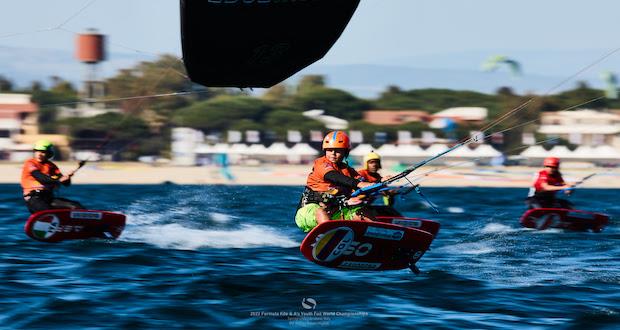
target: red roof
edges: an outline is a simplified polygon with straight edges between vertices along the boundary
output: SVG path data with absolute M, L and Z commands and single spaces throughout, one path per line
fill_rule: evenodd
M 364 111 L 363 116 L 365 121 L 377 125 L 397 125 L 406 123 L 411 122 L 418 122 L 425 121 L 429 120 L 430 116 L 427 112 L 423 111 L 415 110 L 370 110 L 368 111 Z
M 27 112 L 37 112 L 38 110 L 37 104 L 33 103 L 29 103 L 27 104 L 0 104 L 0 112 L 18 113 Z
M 38 111 L 37 105 L 33 103 L 27 104 L 0 104 L 0 119 L 14 119 L 23 120 L 26 115 L 30 113 L 34 113 Z

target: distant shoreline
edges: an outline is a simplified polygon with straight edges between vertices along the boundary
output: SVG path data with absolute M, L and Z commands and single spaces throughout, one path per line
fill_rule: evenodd
M 106 163 L 89 163 L 73 177 L 73 184 L 160 184 L 165 183 L 202 185 L 207 184 L 250 185 L 278 185 L 301 186 L 305 185 L 306 178 L 311 169 L 311 165 L 293 165 L 265 164 L 258 166 L 229 166 L 229 172 L 235 180 L 228 180 L 220 168 L 214 166 L 188 167 L 165 165 L 152 165 L 130 162 L 110 162 Z M 423 186 L 434 187 L 515 187 L 528 188 L 531 184 L 534 176 L 540 168 L 534 167 L 458 167 L 425 166 L 408 177 L 412 179 L 418 179 Z M 565 180 L 570 181 L 577 181 L 591 173 L 599 173 L 581 185 L 585 188 L 620 188 L 620 169 L 592 168 L 567 168 L 562 170 Z M 0 162 L 0 183 L 9 184 L 19 184 L 22 163 Z M 62 171 L 68 172 L 77 166 L 77 162 L 57 162 Z M 382 171 L 383 175 L 396 174 L 386 168 Z M 415 176 L 425 174 L 425 176 Z

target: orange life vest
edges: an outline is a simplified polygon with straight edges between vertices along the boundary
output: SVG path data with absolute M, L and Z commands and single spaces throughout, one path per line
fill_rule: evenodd
M 338 187 L 333 183 L 326 181 L 324 177 L 326 173 L 333 171 L 337 171 L 348 177 L 354 178 L 358 178 L 359 174 L 355 170 L 344 163 L 336 164 L 331 162 L 324 156 L 314 160 L 312 172 L 308 175 L 307 182 L 307 187 L 316 192 L 325 192 L 334 189 L 338 189 L 339 194 L 346 194 L 351 192 L 352 188 Z
M 39 170 L 43 174 L 50 176 L 61 176 L 61 172 L 55 164 L 49 161 L 42 163 L 38 161 L 34 158 L 33 158 L 26 161 L 23 166 L 21 178 L 21 185 L 23 189 L 23 194 L 26 195 L 35 190 L 53 190 L 55 187 L 55 185 L 46 185 L 39 182 L 32 176 L 32 172 Z
M 367 182 L 372 183 L 376 183 L 381 182 L 382 176 L 378 173 L 371 173 L 366 169 L 361 169 L 357 171 L 362 178 Z

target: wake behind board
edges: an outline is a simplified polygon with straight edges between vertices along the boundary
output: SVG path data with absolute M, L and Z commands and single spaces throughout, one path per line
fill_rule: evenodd
M 86 210 L 56 209 L 37 212 L 31 215 L 27 221 L 24 228 L 26 234 L 33 239 L 46 242 L 57 242 L 65 240 L 69 240 L 95 238 L 115 239 L 119 237 L 125 226 L 126 217 L 122 214 L 104 211 Z
M 590 230 L 594 232 L 601 232 L 608 223 L 610 216 L 603 214 L 580 210 L 556 208 L 537 208 L 526 211 L 522 216 L 520 220 L 522 226 L 535 229 L 542 230 L 549 228 L 558 228 L 577 231 L 586 231 Z
M 434 234 L 418 229 L 405 227 L 387 223 L 375 222 L 353 221 L 334 220 L 323 223 L 314 228 L 306 237 L 300 247 L 302 254 L 309 260 L 323 266 L 342 269 L 373 270 L 392 270 L 410 268 L 415 271 L 415 264 L 428 249 L 434 238 Z

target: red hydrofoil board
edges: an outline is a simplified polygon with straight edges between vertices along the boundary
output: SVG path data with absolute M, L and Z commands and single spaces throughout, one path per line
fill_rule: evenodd
M 542 230 L 549 228 L 558 228 L 577 231 L 587 231 L 600 232 L 608 224 L 609 216 L 604 214 L 572 209 L 552 208 L 535 208 L 527 211 L 523 214 L 520 220 L 522 226 L 535 229 Z
M 379 222 L 389 223 L 405 227 L 413 228 L 428 232 L 434 236 L 437 236 L 440 226 L 439 222 L 431 220 L 419 218 L 412 218 L 401 216 L 377 216 L 376 219 Z
M 65 240 L 96 238 L 115 239 L 119 237 L 125 226 L 126 216 L 122 214 L 104 211 L 85 210 L 55 209 L 42 211 L 32 214 L 26 223 L 24 229 L 26 234 L 33 239 L 46 242 L 57 242 Z
M 342 269 L 371 270 L 394 270 L 414 267 L 416 263 L 428 249 L 434 238 L 433 234 L 423 230 L 386 223 L 376 222 L 352 221 L 335 220 L 323 223 L 314 228 L 306 237 L 300 247 L 302 254 L 309 260 L 323 266 Z

